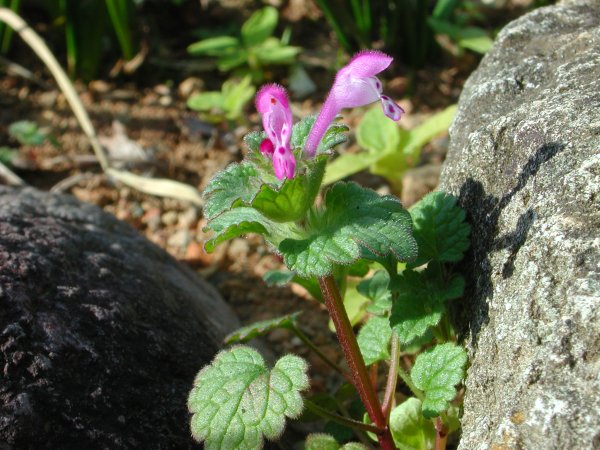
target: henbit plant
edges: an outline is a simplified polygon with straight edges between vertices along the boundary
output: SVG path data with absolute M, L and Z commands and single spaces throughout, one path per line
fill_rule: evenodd
M 383 120 L 383 115 L 379 108 L 373 108 L 366 113 L 357 128 L 356 135 L 358 144 L 367 151 L 356 153 L 348 153 L 340 155 L 327 166 L 327 170 L 324 180 L 324 184 L 329 184 L 366 169 L 372 173 L 386 178 L 396 193 L 400 194 L 402 187 L 402 179 L 405 172 L 419 162 L 421 148 L 433 138 L 448 129 L 454 117 L 456 110 L 456 105 L 452 105 L 442 111 L 431 116 L 421 124 L 408 131 L 391 122 Z
M 243 75 L 250 74 L 254 82 L 259 83 L 263 80 L 264 73 L 263 68 L 270 65 L 292 65 L 301 48 L 288 45 L 289 32 L 285 32 L 281 39 L 272 36 L 278 22 L 278 12 L 274 7 L 268 6 L 257 11 L 242 25 L 240 37 L 228 36 L 219 36 L 205 39 L 190 45 L 188 49 L 189 54 L 216 57 L 218 69 L 223 72 L 228 72 L 238 68 L 238 72 Z
M 368 449 L 373 438 L 383 450 L 401 449 L 444 450 L 448 434 L 456 429 L 457 387 L 462 381 L 467 359 L 465 351 L 454 343 L 454 335 L 446 314 L 446 303 L 463 295 L 464 278 L 452 273 L 450 264 L 460 260 L 469 244 L 469 227 L 454 197 L 441 193 L 430 194 L 408 212 L 394 196 L 380 194 L 353 183 L 338 182 L 328 188 L 319 201 L 326 163 L 334 147 L 345 139 L 347 128 L 332 121 L 343 108 L 356 107 L 380 100 L 388 117 L 398 121 L 403 111 L 381 92 L 381 84 L 375 75 L 387 68 L 393 58 L 374 50 L 358 53 L 339 73 L 319 117 L 307 117 L 294 125 L 285 89 L 276 85 L 265 85 L 256 96 L 256 106 L 262 117 L 264 132 L 250 132 L 245 139 L 249 152 L 241 163 L 234 163 L 213 178 L 206 188 L 204 214 L 213 236 L 204 245 L 209 253 L 221 242 L 250 233 L 260 233 L 291 271 L 271 274 L 272 279 L 300 281 L 325 304 L 337 333 L 349 370 L 344 370 L 326 357 L 299 328 L 296 313 L 241 328 L 226 339 L 235 346 L 220 352 L 212 363 L 199 371 L 188 399 L 193 436 L 208 449 L 260 449 L 265 439 L 277 439 L 283 431 L 286 418 L 316 415 L 338 424 L 338 430 L 352 429 L 361 443 L 344 443 L 350 436 L 319 434 L 308 436 L 305 449 Z M 337 392 L 303 400 L 301 393 L 309 388 L 306 362 L 297 356 L 285 355 L 270 369 L 256 350 L 240 344 L 277 328 L 288 328 L 348 381 Z M 365 276 L 371 267 L 379 270 L 356 286 L 368 303 L 358 338 L 354 332 L 344 304 L 348 275 Z M 390 366 L 381 400 L 376 374 L 379 364 Z M 407 385 L 413 396 L 397 393 L 398 378 Z
M 199 93 L 190 97 L 187 102 L 187 106 L 191 109 L 199 112 L 201 117 L 205 120 L 212 123 L 231 122 L 239 121 L 243 116 L 243 108 L 252 98 L 256 91 L 255 87 L 252 85 L 250 76 L 246 76 L 241 81 L 233 79 L 225 81 L 222 86 L 220 91 L 211 91 Z

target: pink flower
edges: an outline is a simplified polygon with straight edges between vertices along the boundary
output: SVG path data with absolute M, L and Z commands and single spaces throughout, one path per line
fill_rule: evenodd
M 367 50 L 357 53 L 348 64 L 338 71 L 333 85 L 319 115 L 316 120 L 306 141 L 305 150 L 311 157 L 315 154 L 319 143 L 331 122 L 342 109 L 363 106 L 379 100 L 382 104 L 385 115 L 395 121 L 399 120 L 404 112 L 402 108 L 392 101 L 388 96 L 382 95 L 382 83 L 375 75 L 384 70 L 391 64 L 393 58 L 381 52 L 372 50 Z
M 260 143 L 260 151 L 264 156 L 272 159 L 275 175 L 280 179 L 285 177 L 293 179 L 296 163 L 290 148 L 290 142 L 292 126 L 292 114 L 290 109 L 286 91 L 280 86 L 276 84 L 269 84 L 262 87 L 256 95 L 256 108 L 262 116 L 263 127 L 268 137 Z

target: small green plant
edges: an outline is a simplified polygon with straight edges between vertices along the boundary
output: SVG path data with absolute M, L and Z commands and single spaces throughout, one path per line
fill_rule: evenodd
M 255 87 L 251 84 L 251 80 L 250 76 L 246 76 L 240 81 L 233 79 L 224 82 L 220 91 L 212 91 L 204 92 L 191 96 L 187 102 L 187 106 L 191 109 L 199 112 L 202 118 L 207 121 L 215 123 L 219 123 L 225 121 L 239 121 L 243 116 L 243 108 L 252 98 L 256 91 Z
M 237 68 L 243 73 L 250 73 L 254 82 L 262 81 L 264 74 L 263 67 L 271 65 L 292 65 L 301 48 L 288 45 L 289 31 L 280 39 L 272 36 L 278 22 L 278 13 L 275 8 L 268 6 L 257 11 L 242 25 L 240 36 L 218 36 L 202 40 L 188 46 L 188 53 L 195 55 L 217 57 L 217 66 L 220 71 L 227 72 Z
M 358 144 L 367 151 L 358 153 L 348 153 L 340 156 L 328 165 L 324 183 L 329 184 L 366 169 L 375 174 L 385 177 L 397 193 L 402 189 L 402 178 L 407 169 L 411 168 L 418 163 L 422 147 L 434 137 L 447 130 L 455 114 L 457 106 L 453 105 L 440 112 L 433 115 L 421 124 L 410 130 L 406 130 L 391 122 L 383 120 L 383 114 L 380 108 L 373 108 L 367 112 L 357 127 L 356 135 Z
M 49 137 L 47 133 L 38 127 L 37 123 L 31 121 L 23 120 L 12 123 L 9 127 L 8 131 L 10 136 L 22 145 L 30 145 L 35 146 L 42 145 Z
M 467 357 L 463 348 L 457 345 L 446 311 L 446 303 L 463 295 L 464 279 L 452 271 L 452 264 L 460 260 L 469 245 L 469 227 L 465 222 L 465 214 L 453 196 L 439 192 L 428 195 L 407 212 L 397 198 L 370 190 L 353 183 L 337 182 L 322 192 L 322 201 L 318 201 L 327 161 L 336 145 L 344 141 L 347 128 L 334 122 L 341 109 L 380 101 L 386 116 L 398 121 L 404 111 L 381 91 L 381 82 L 374 76 L 389 66 L 392 58 L 380 52 L 368 51 L 360 53 L 341 69 L 319 115 L 294 124 L 286 92 L 280 85 L 265 85 L 256 95 L 256 106 L 262 117 L 264 132 L 250 132 L 245 139 L 249 152 L 241 163 L 233 163 L 211 180 L 204 191 L 206 230 L 214 233 L 204 246 L 209 253 L 221 242 L 250 233 L 259 233 L 282 258 L 289 271 L 268 274 L 270 282 L 298 281 L 325 304 L 347 361 L 348 371 L 327 358 L 300 329 L 295 313 L 249 325 L 229 335 L 225 342 L 236 345 L 219 353 L 213 363 L 199 371 L 188 399 L 193 436 L 208 449 L 260 449 L 265 438 L 273 440 L 282 434 L 286 418 L 297 418 L 304 409 L 303 421 L 319 416 L 327 421 L 326 432 L 307 436 L 306 449 L 363 450 L 374 440 L 383 449 L 444 450 L 448 434 L 456 430 L 459 399 L 456 388 L 463 380 Z M 332 394 L 322 393 L 303 399 L 301 393 L 308 388 L 307 364 L 297 356 L 285 355 L 270 370 L 256 351 L 240 344 L 278 328 L 289 329 L 348 382 Z M 346 302 L 353 276 L 365 277 L 369 272 L 373 274 L 356 285 L 355 291 L 366 304 L 354 315 Z M 389 368 L 385 387 L 375 384 L 371 375 L 380 363 Z M 397 395 L 397 382 L 403 382 L 412 395 Z M 361 331 L 355 336 L 350 314 Z M 350 442 L 354 436 L 363 443 Z

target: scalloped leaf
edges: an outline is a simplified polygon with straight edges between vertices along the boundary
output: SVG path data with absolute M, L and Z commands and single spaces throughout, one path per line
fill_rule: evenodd
M 390 311 L 392 304 L 391 293 L 389 289 L 389 283 L 390 279 L 387 271 L 379 270 L 370 278 L 362 281 L 358 284 L 357 289 L 360 294 L 370 299 L 372 303 L 367 308 L 367 312 L 377 315 L 383 315 Z
M 293 125 L 291 138 L 290 141 L 292 148 L 304 148 L 305 142 L 316 119 L 316 115 L 312 115 L 307 117 L 306 117 L 301 120 Z
M 276 189 L 266 183 L 262 186 L 252 201 L 251 206 L 255 208 L 268 218 L 278 222 L 296 221 L 304 218 L 308 209 L 311 207 L 319 190 L 325 169 L 326 161 L 325 156 L 308 161 L 306 164 L 306 173 L 297 175 L 291 179 L 286 179 L 280 187 Z
M 346 133 L 349 131 L 349 127 L 347 125 L 333 122 L 329 127 L 320 142 L 317 149 L 317 154 L 321 154 L 330 151 L 333 147 L 349 140 Z
M 422 403 L 418 398 L 411 397 L 393 409 L 390 415 L 390 430 L 395 443 L 399 450 L 428 450 L 432 448 L 435 440 L 435 430 L 432 422 L 424 417 L 422 413 Z
M 433 192 L 427 195 L 411 208 L 410 212 L 414 222 L 414 235 L 419 247 L 419 257 L 409 266 L 417 267 L 431 260 L 436 260 L 440 262 L 455 262 L 461 260 L 470 243 L 469 239 L 470 227 L 465 221 L 465 211 L 458 206 L 456 197 L 442 192 Z
M 270 236 L 276 228 L 275 224 L 266 218 L 253 208 L 244 207 L 240 207 L 226 211 L 209 222 L 204 229 L 205 231 L 214 230 L 215 235 L 205 243 L 205 249 L 208 253 L 212 252 L 217 245 L 227 240 L 250 233 L 255 233 Z
M 338 123 L 334 121 L 329 127 L 321 140 L 317 149 L 317 155 L 329 152 L 332 148 L 341 143 L 347 141 L 347 133 L 350 129 L 347 125 Z M 316 115 L 312 115 L 305 118 L 295 124 L 292 129 L 291 144 L 293 148 L 298 148 L 303 149 L 307 138 L 316 119 Z
M 277 439 L 283 432 L 285 425 L 285 417 L 294 418 L 302 414 L 303 402 L 300 392 L 308 389 L 307 364 L 303 359 L 289 354 L 279 359 L 272 370 L 268 369 L 261 355 L 253 348 L 238 346 L 219 353 L 211 364 L 203 368 L 197 375 L 188 399 L 188 408 L 192 415 L 191 425 L 192 435 L 199 442 L 203 441 L 205 450 L 255 449 L 263 447 L 264 437 L 271 440 Z
M 365 363 L 368 366 L 376 362 L 389 359 L 390 358 L 389 349 L 389 344 L 392 334 L 388 318 L 374 316 L 370 318 L 360 330 L 357 337 L 357 341 Z
M 398 260 L 405 261 L 413 259 L 417 252 L 416 243 L 411 235 L 412 220 L 397 198 L 390 196 L 381 196 L 374 191 L 363 188 L 354 183 L 338 183 L 329 189 L 325 197 L 324 208 L 317 212 L 311 221 L 309 235 L 306 239 L 285 239 L 278 245 L 287 266 L 303 277 L 324 276 L 331 273 L 335 264 L 350 265 L 361 257 L 361 248 L 367 248 L 370 253 L 381 256 L 392 255 Z
M 262 321 L 259 321 L 243 327 L 231 333 L 225 337 L 224 342 L 226 344 L 243 343 L 251 340 L 257 337 L 262 336 L 276 329 L 292 329 L 295 327 L 297 318 L 302 312 L 296 312 L 294 313 Z
M 362 444 L 354 442 L 345 443 L 342 447 L 333 436 L 325 433 L 314 433 L 307 436 L 304 448 L 306 450 L 368 450 L 368 448 Z
M 265 131 L 251 131 L 244 136 L 243 141 L 250 151 L 255 152 L 260 152 L 260 143 L 267 137 Z
M 411 371 L 410 376 L 416 387 L 425 393 L 425 399 L 422 406 L 424 416 L 429 418 L 437 416 L 448 409 L 449 403 L 457 395 L 455 386 L 463 380 L 467 358 L 466 350 L 453 343 L 445 343 L 434 347 L 419 355 Z
M 390 320 L 391 327 L 398 336 L 402 344 L 407 344 L 424 335 L 429 328 L 438 324 L 445 310 L 444 301 L 460 297 L 464 289 L 464 279 L 459 276 L 452 277 L 448 283 L 444 284 L 433 268 L 428 268 L 421 272 L 406 270 L 398 278 L 391 289 L 399 294 L 392 306 Z
M 206 199 L 203 212 L 205 217 L 209 220 L 221 213 L 231 208 L 238 201 L 247 203 L 253 199 L 262 184 L 257 169 L 253 165 L 244 163 L 241 164 L 233 163 L 213 177 L 204 190 L 203 194 Z

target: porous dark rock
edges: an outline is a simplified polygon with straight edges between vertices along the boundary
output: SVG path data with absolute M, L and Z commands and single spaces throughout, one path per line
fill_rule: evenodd
M 472 249 L 463 267 L 469 283 L 465 301 L 456 318 L 469 349 L 471 365 L 467 373 L 461 450 L 505 449 L 555 450 L 600 448 L 600 44 L 600 3 L 596 0 L 574 0 L 533 11 L 506 26 L 467 83 L 460 98 L 458 113 L 450 129 L 451 144 L 441 177 L 440 189 L 458 195 L 472 226 Z
M 196 372 L 210 361 L 220 346 L 225 334 L 238 326 L 237 319 L 213 288 L 133 229 L 94 206 L 84 204 L 71 197 L 44 193 L 35 190 L 0 187 L 0 367 L 3 372 L 0 384 L 0 449 L 108 449 L 141 448 L 147 449 L 198 448 L 191 439 L 186 402 Z

